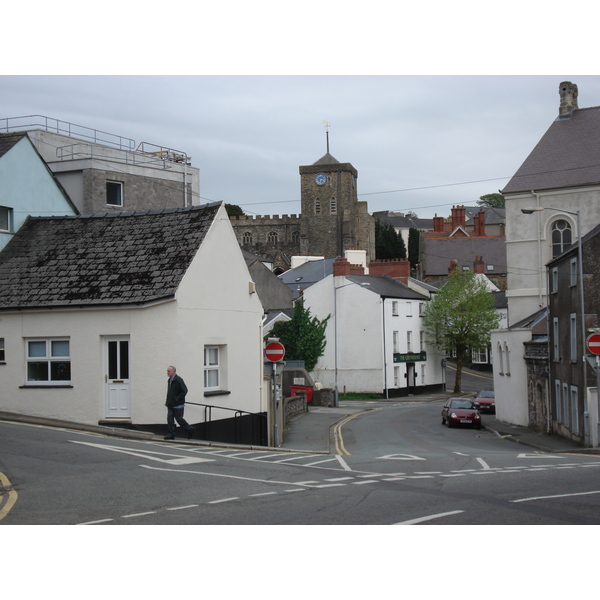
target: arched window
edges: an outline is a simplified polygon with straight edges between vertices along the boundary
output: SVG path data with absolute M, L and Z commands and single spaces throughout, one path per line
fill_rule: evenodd
M 252 244 L 253 242 L 253 237 L 251 232 L 244 232 L 243 237 L 243 244 Z
M 297 231 L 293 231 L 291 235 L 291 239 L 294 244 L 299 244 L 300 240 L 300 232 L 296 230 Z
M 505 375 L 510 375 L 511 371 L 510 370 L 510 351 L 507 342 L 505 342 L 504 345 L 505 370 Z
M 502 344 L 498 341 L 497 348 L 498 359 L 499 373 L 500 375 L 504 375 L 504 367 L 503 362 L 504 364 L 503 355 Z
M 272 244 L 276 244 L 278 241 L 278 236 L 277 232 L 274 232 L 272 231 L 268 233 L 267 239 L 268 243 Z
M 552 230 L 551 234 L 552 244 L 552 255 L 553 259 L 563 253 L 572 242 L 572 233 L 571 228 L 568 222 L 562 219 L 555 221 L 552 225 Z
M 335 215 L 333 214 L 337 214 L 337 202 L 335 197 L 334 195 L 331 199 L 330 204 L 330 214 Z

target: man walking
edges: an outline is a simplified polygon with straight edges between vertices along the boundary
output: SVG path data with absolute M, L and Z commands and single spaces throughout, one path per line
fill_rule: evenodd
M 187 439 L 191 439 L 195 430 L 194 426 L 190 426 L 184 418 L 184 411 L 185 397 L 188 391 L 184 381 L 180 376 L 176 374 L 176 368 L 172 366 L 167 367 L 168 383 L 167 393 L 165 405 L 168 409 L 167 420 L 169 435 L 164 438 L 166 440 L 175 440 L 175 420 L 187 433 Z

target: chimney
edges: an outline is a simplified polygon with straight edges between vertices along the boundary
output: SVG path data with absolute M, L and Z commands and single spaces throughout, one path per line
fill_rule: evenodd
M 577 85 L 567 81 L 559 84 L 560 103 L 559 108 L 559 118 L 567 118 L 571 117 L 574 111 L 579 109 L 577 101 L 578 91 Z
M 473 265 L 473 269 L 474 273 L 479 274 L 484 274 L 484 261 L 483 261 L 481 256 L 475 256 L 475 259 Z
M 344 258 L 336 258 L 333 265 L 333 273 L 334 277 L 341 276 L 349 276 L 351 273 L 351 266 L 348 260 Z
M 410 263 L 408 259 L 381 259 L 369 262 L 369 274 L 375 276 L 380 277 L 387 275 L 400 281 L 405 284 L 408 284 L 408 279 L 410 276 Z
M 482 237 L 486 235 L 485 226 L 485 212 L 482 207 L 479 212 L 475 215 L 474 220 L 474 232 L 475 236 Z
M 458 262 L 456 259 L 452 259 L 454 260 L 451 260 L 448 272 L 450 274 L 454 273 L 458 268 Z
M 466 226 L 466 208 L 463 206 L 452 206 L 452 231 L 453 231 L 460 226 L 464 229 Z
M 443 233 L 444 231 L 444 218 L 442 217 L 438 217 L 437 214 L 433 217 L 434 233 Z

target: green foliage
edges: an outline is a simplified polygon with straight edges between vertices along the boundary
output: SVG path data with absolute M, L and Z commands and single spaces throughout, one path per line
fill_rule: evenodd
M 227 204 L 226 202 L 225 206 L 228 216 L 231 217 L 243 216 L 245 214 L 243 210 L 242 210 L 240 206 L 232 204 Z
M 481 196 L 477 203 L 479 205 L 483 207 L 496 208 L 505 208 L 505 197 L 500 193 L 492 193 Z
M 408 247 L 408 258 L 412 269 L 416 269 L 420 259 L 420 234 L 418 230 L 414 228 L 409 228 Z
M 449 278 L 432 300 L 426 305 L 423 316 L 423 324 L 428 342 L 442 351 L 454 350 L 456 354 L 457 372 L 454 393 L 461 393 L 461 373 L 470 349 L 477 349 L 488 345 L 490 340 L 490 331 L 498 327 L 500 318 L 495 308 L 494 295 L 488 291 L 484 283 L 477 278 L 474 272 L 456 270 Z
M 289 322 L 276 322 L 268 337 L 278 337 L 285 348 L 285 360 L 304 360 L 306 371 L 311 372 L 314 368 L 318 360 L 324 353 L 326 344 L 325 331 L 330 315 L 321 321 L 315 317 L 311 317 L 309 309 L 304 307 L 304 302 L 300 300 L 295 303 L 293 318 Z
M 376 259 L 389 259 L 406 258 L 406 249 L 404 241 L 401 234 L 396 233 L 395 228 L 390 224 L 384 223 L 377 219 L 375 223 L 375 231 Z

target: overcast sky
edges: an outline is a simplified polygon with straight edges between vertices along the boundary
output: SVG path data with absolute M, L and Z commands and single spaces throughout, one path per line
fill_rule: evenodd
M 358 199 L 367 200 L 370 212 L 383 210 L 414 211 L 422 218 L 449 214 L 454 204 L 474 205 L 481 195 L 501 190 L 558 115 L 560 82 L 567 79 L 579 85 L 579 108 L 600 105 L 600 76 L 563 75 L 549 76 L 65 76 L 0 76 L 1 118 L 42 115 L 150 143 L 186 152 L 201 172 L 200 202 L 219 201 L 240 205 L 247 214 L 296 214 L 300 212 L 300 165 L 310 165 L 326 153 L 326 120 L 329 124 L 330 152 L 339 162 L 350 162 L 358 171 Z

